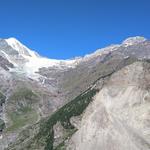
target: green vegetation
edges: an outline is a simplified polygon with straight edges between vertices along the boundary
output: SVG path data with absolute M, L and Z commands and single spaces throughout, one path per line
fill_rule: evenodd
M 0 104 L 1 106 L 4 102 L 5 104 L 6 96 L 4 96 L 0 91 Z
M 36 141 L 36 144 L 34 143 L 36 145 L 43 145 L 45 146 L 45 150 L 53 150 L 53 147 L 54 135 L 53 127 L 59 120 L 64 128 L 65 129 L 69 131 L 67 136 L 64 139 L 64 141 L 73 134 L 76 130 L 74 126 L 70 123 L 70 119 L 71 117 L 81 115 L 88 105 L 92 100 L 92 97 L 96 94 L 97 90 L 95 89 L 89 89 L 82 94 L 78 96 L 73 100 L 61 108 L 53 114 L 50 118 L 45 121 L 41 121 L 40 128 L 40 130 L 38 134 L 34 137 L 33 141 Z M 56 149 L 62 149 L 63 145 L 63 141 Z
M 64 141 L 58 145 L 54 150 L 66 150 L 65 144 Z
M 7 96 L 4 96 L 0 91 L 0 104 L 2 107 L 3 103 L 5 103 L 6 97 Z M 0 130 L 3 130 L 5 127 L 5 123 L 1 118 L 0 120 Z
M 18 112 L 14 112 L 9 114 L 10 118 L 12 122 L 12 124 L 7 130 L 7 131 L 11 131 L 18 130 L 19 128 L 28 124 L 31 124 L 37 120 L 38 116 L 35 110 L 32 109 L 28 107 L 24 107 L 23 109 Z
M 24 143 L 24 145 L 21 150 L 26 149 L 31 150 L 35 149 L 54 150 L 64 150 L 66 149 L 65 142 L 68 139 L 74 134 L 77 130 L 71 123 L 70 121 L 71 117 L 81 115 L 92 100 L 93 96 L 95 95 L 98 90 L 89 88 L 89 89 L 75 98 L 73 100 L 62 107 L 57 111 L 55 112 L 49 117 L 43 119 L 39 122 L 33 125 L 28 127 L 20 133 L 20 136 L 21 138 L 17 140 L 17 142 L 12 145 L 10 145 L 11 149 L 17 149 L 17 146 Z M 64 134 L 59 144 L 55 147 L 53 147 L 54 140 L 54 128 L 53 130 L 54 125 L 58 122 L 60 122 L 64 129 Z M 31 138 L 28 140 L 29 136 Z
M 0 120 L 0 130 L 3 130 L 5 127 L 5 123 L 1 118 Z
M 12 103 L 14 103 L 18 102 L 18 105 L 20 102 L 20 105 L 22 101 L 27 101 L 25 102 L 29 104 L 27 105 L 30 105 L 36 102 L 37 102 L 38 98 L 38 96 L 30 89 L 26 88 L 22 88 L 20 89 L 19 89 L 15 92 L 13 94 L 10 98 Z
M 38 116 L 36 112 L 33 108 L 33 104 L 37 102 L 38 101 L 38 97 L 32 90 L 25 88 L 20 88 L 20 89 L 15 92 L 14 92 L 12 96 L 10 96 L 9 101 L 9 106 L 7 112 L 8 115 L 10 119 L 12 124 L 7 130 L 8 131 L 13 131 L 18 129 L 26 125 L 35 123 L 38 118 Z
M 74 128 L 74 129 L 67 130 L 67 132 L 64 136 L 63 141 L 53 150 L 65 150 L 66 149 L 65 145 L 65 141 L 73 135 L 73 134 L 78 130 Z

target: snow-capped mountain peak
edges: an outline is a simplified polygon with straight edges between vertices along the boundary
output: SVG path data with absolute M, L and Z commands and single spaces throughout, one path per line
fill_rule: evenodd
M 37 53 L 36 55 L 35 52 L 30 50 L 31 49 L 29 49 L 24 45 L 16 39 L 14 38 L 7 38 L 9 39 L 5 39 L 5 40 L 9 46 L 11 46 L 14 50 L 19 51 L 17 52 L 21 55 L 25 55 L 33 57 L 37 57 Z
M 128 46 L 136 44 L 143 42 L 147 40 L 146 38 L 139 36 L 135 36 L 137 37 L 130 37 L 125 40 L 124 40 L 122 44 Z
M 14 38 L 10 38 L 2 40 L 0 48 L 0 53 L 5 56 L 5 58 L 15 66 L 17 67 L 13 69 L 10 70 L 15 72 L 19 71 L 19 73 L 21 72 L 29 77 L 36 79 L 40 76 L 39 75 L 37 72 L 39 71 L 39 69 L 44 67 L 45 68 L 52 67 L 56 68 L 61 69 L 73 68 L 77 66 L 77 64 L 83 62 L 87 63 L 86 62 L 93 59 L 97 57 L 101 57 L 119 49 L 121 47 L 127 47 L 136 44 L 141 43 L 147 40 L 143 37 L 137 36 L 136 37 L 132 37 L 128 38 L 121 43 L 122 44 L 117 44 L 113 45 L 103 48 L 99 49 L 93 53 L 85 56 L 86 57 L 81 57 L 77 59 L 65 60 L 61 60 L 51 59 L 44 57 L 41 56 L 34 51 L 28 48 L 16 39 Z
M 51 67 L 55 67 L 59 69 L 74 67 L 76 66 L 77 62 L 74 58 L 74 60 L 61 60 L 51 59 L 44 57 L 40 56 L 39 54 L 32 50 L 31 50 L 24 45 L 16 39 L 14 38 L 7 38 L 9 39 L 4 39 L 3 42 L 4 42 L 6 46 L 4 49 L 0 49 L 0 51 L 4 56 L 7 59 L 16 67 L 12 69 L 11 67 L 11 72 L 18 72 L 22 74 L 26 74 L 29 77 L 33 79 L 35 79 L 39 78 L 39 74 L 37 73 L 39 70 L 39 69 L 44 67 L 46 68 Z M 10 51 L 14 53 L 9 53 Z

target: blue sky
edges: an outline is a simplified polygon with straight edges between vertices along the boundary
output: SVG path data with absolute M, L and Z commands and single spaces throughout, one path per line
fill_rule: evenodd
M 23 43 L 30 48 L 35 50 L 42 55 L 50 58 L 63 59 L 72 58 L 76 56 L 82 56 L 88 53 L 94 52 L 98 48 L 106 46 L 113 43 L 120 43 L 124 39 L 128 37 L 137 35 L 144 36 L 150 39 L 150 0 L 0 0 L 0 37 L 2 38 L 15 37 Z

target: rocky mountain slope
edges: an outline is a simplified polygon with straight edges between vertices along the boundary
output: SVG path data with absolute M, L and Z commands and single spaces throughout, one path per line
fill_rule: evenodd
M 29 49 L 14 38 L 4 39 L 0 39 L 0 133 L 0 149 L 15 150 L 81 150 L 85 149 L 89 150 L 93 149 L 97 150 L 101 149 L 110 150 L 150 150 L 150 105 L 149 100 L 150 60 L 150 41 L 142 37 L 133 37 L 127 39 L 120 44 L 108 46 L 84 57 L 68 60 L 55 60 L 42 57 L 35 52 Z
M 150 148 L 150 95 L 149 90 L 150 84 L 150 64 L 146 62 L 136 62 L 132 64 L 123 68 L 117 72 L 114 73 L 110 78 L 107 83 L 103 88 L 96 96 L 94 100 L 86 110 L 83 116 L 81 122 L 79 127 L 78 125 L 78 131 L 74 134 L 69 142 L 67 149 L 74 150 L 84 150 L 82 149 L 90 150 L 94 149 L 95 150 L 103 149 L 110 150 L 149 150 Z

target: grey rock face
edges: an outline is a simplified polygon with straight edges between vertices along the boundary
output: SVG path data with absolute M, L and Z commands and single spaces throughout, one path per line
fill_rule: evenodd
M 150 69 L 149 71 L 150 63 L 137 62 L 129 66 L 128 66 L 113 74 L 108 82 L 96 96 L 94 101 L 90 105 L 87 109 L 83 116 L 82 123 L 81 121 L 81 126 L 77 132 L 73 135 L 68 146 L 67 150 L 84 150 L 82 149 L 90 150 L 94 149 L 95 150 L 103 149 L 108 150 L 150 150 L 150 119 L 149 121 L 150 115 L 149 113 L 150 103 L 149 99 L 150 97 L 149 85 L 150 81 Z
M 8 68 L 13 68 L 15 66 L 6 59 L 1 56 L 0 57 L 0 66 L 4 69 L 8 71 L 10 69 Z

